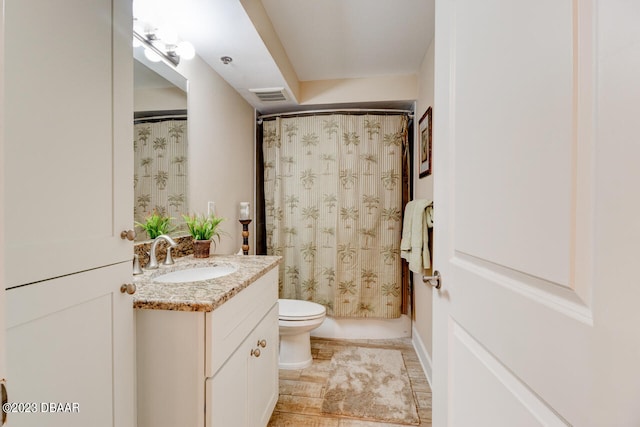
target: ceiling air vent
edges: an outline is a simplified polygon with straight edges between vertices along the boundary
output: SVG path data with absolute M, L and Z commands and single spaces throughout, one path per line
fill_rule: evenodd
M 258 99 L 263 102 L 268 102 L 285 101 L 287 100 L 286 91 L 282 88 L 268 88 L 264 89 L 248 89 L 255 94 Z

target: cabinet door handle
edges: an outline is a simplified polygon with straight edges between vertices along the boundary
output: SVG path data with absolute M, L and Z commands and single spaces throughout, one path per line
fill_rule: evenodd
M 123 284 L 120 288 L 121 293 L 126 293 L 131 295 L 135 293 L 136 292 L 136 288 L 135 284 L 129 283 L 131 284 Z
M 2 404 L 2 416 L 1 420 L 0 425 L 1 426 L 5 424 L 7 419 L 7 412 L 4 410 L 5 404 L 9 403 L 8 402 L 8 395 L 6 386 L 4 381 L 3 379 L 0 383 L 1 394 Z
M 251 352 L 251 356 L 260 357 L 260 349 L 252 349 Z
M 135 239 L 136 235 L 135 231 L 133 230 L 123 230 L 120 235 L 121 239 L 125 240 L 126 239 L 130 241 L 132 241 Z
M 257 342 L 257 345 L 260 347 L 265 348 L 267 344 L 267 341 L 263 339 Z

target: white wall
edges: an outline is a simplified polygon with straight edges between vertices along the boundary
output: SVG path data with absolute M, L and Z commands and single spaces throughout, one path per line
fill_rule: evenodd
M 413 317 L 413 339 L 419 353 L 427 357 L 422 361 L 430 379 L 432 348 L 432 288 L 423 282 L 420 274 L 414 274 Z M 437 108 L 433 105 L 434 95 L 434 45 L 432 41 L 423 60 L 418 77 L 418 97 L 416 105 L 415 130 L 415 141 L 419 141 L 418 128 L 418 121 L 430 105 L 433 110 L 433 114 L 438 114 Z M 413 183 L 414 187 L 414 198 L 427 199 L 433 200 L 433 174 L 420 179 L 418 170 L 419 164 L 419 149 L 414 151 L 414 163 L 415 167 Z M 437 205 L 433 208 L 437 213 Z M 433 141 L 434 146 L 438 141 Z
M 238 208 L 241 201 L 251 201 L 252 213 L 254 209 L 255 180 L 254 165 L 254 132 L 255 126 L 254 109 L 230 86 L 201 59 L 197 55 L 192 61 L 181 61 L 178 69 L 189 81 L 188 107 L 189 123 L 189 204 L 192 212 L 207 213 L 207 201 L 215 201 L 217 214 L 228 219 L 221 226 L 228 235 L 222 237 L 221 243 L 217 245 L 215 253 L 220 254 L 237 253 L 242 243 L 241 226 L 238 220 Z M 250 244 L 252 253 L 255 246 L 253 239 L 255 232 L 251 227 Z

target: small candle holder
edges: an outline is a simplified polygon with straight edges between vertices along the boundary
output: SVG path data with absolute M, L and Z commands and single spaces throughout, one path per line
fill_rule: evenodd
M 249 232 L 248 227 L 252 220 L 250 219 L 240 219 L 239 221 L 242 225 L 243 230 L 242 233 L 243 241 L 242 250 L 244 255 L 248 255 L 249 251 L 249 242 L 248 240 L 249 236 Z

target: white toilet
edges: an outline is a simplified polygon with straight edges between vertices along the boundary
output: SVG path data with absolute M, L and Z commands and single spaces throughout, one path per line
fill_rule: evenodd
M 319 304 L 312 302 L 300 300 L 284 299 L 279 299 L 279 326 L 280 340 L 279 363 L 280 369 L 302 369 L 312 365 L 312 360 L 310 344 L 310 331 L 320 326 L 326 317 L 326 308 Z

